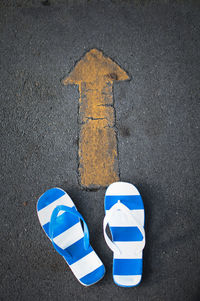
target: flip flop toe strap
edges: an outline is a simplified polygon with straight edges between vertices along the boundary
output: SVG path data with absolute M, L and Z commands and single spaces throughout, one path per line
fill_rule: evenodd
M 116 254 L 121 254 L 121 252 L 119 248 L 108 236 L 106 232 L 106 228 L 110 221 L 117 211 L 121 211 L 122 212 L 131 218 L 141 233 L 143 238 L 142 241 L 139 242 L 139 248 L 137 248 L 136 252 L 138 252 L 142 251 L 145 245 L 145 233 L 144 228 L 132 214 L 129 208 L 122 203 L 121 203 L 119 199 L 118 202 L 114 205 L 112 207 L 106 214 L 104 218 L 103 225 L 103 231 L 105 240 L 108 246 L 112 251 L 118 253 Z
M 83 222 L 84 238 L 84 247 L 86 251 L 88 249 L 90 244 L 89 239 L 89 231 L 86 223 L 82 216 L 76 209 L 72 208 L 62 205 L 58 205 L 53 211 L 51 216 L 49 228 L 49 235 L 53 245 L 55 249 L 59 254 L 63 256 L 67 256 L 71 258 L 73 256 L 66 250 L 67 249 L 63 250 L 55 244 L 54 239 L 53 241 L 54 235 L 54 231 L 56 224 L 56 220 L 58 215 L 60 211 L 63 211 L 71 214 L 77 217 Z

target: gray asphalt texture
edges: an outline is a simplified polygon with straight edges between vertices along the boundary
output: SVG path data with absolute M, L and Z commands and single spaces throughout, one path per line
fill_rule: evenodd
M 0 42 L 1 62 L 0 66 L 1 146 L 0 224 L 1 228 L 0 261 L 0 300 L 105 300 L 126 301 L 130 300 L 147 301 L 194 301 L 200 298 L 200 235 L 199 164 L 200 160 L 199 147 L 200 143 L 199 126 L 200 42 L 200 1 L 90 1 L 69 1 L 67 5 L 62 1 L 52 1 L 41 4 L 41 1 L 2 1 L 0 5 Z M 73 68 L 76 62 L 91 48 L 99 49 L 125 69 L 131 77 L 131 81 L 114 84 L 114 90 L 120 173 L 121 180 L 135 184 L 143 197 L 146 216 L 146 230 L 147 240 L 144 252 L 144 264 L 143 279 L 140 285 L 134 288 L 120 288 L 112 282 L 112 255 L 103 238 L 102 225 L 104 214 L 104 207 L 103 203 L 105 188 L 95 191 L 86 191 L 78 185 L 77 160 L 79 127 L 78 122 L 78 101 L 79 95 L 77 86 L 62 86 L 61 81 Z M 97 284 L 88 288 L 80 285 L 62 258 L 58 255 L 40 227 L 36 212 L 36 203 L 40 195 L 48 189 L 55 186 L 63 188 L 70 195 L 89 226 L 92 245 L 106 266 L 106 276 Z

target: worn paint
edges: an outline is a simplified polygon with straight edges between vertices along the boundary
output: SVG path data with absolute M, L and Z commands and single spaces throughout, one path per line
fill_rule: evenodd
M 114 81 L 129 80 L 127 73 L 123 70 L 114 62 L 109 58 L 104 56 L 102 52 L 96 49 L 92 49 L 78 62 L 73 70 L 63 82 L 66 85 L 71 84 L 75 84 L 79 85 L 80 98 L 79 99 L 79 119 L 81 126 L 79 138 L 79 172 L 82 185 L 88 188 L 95 188 L 101 186 L 106 186 L 115 181 L 119 180 L 119 171 L 117 153 L 117 140 L 114 128 L 115 122 L 115 114 L 113 104 L 113 94 L 112 90 Z

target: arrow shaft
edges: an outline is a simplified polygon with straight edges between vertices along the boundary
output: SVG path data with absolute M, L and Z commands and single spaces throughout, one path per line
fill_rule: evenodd
M 91 83 L 82 83 L 80 87 L 79 112 L 79 118 L 81 125 L 79 143 L 79 172 L 82 185 L 87 187 L 106 186 L 114 181 L 118 181 L 119 177 L 117 153 L 117 140 L 115 131 L 113 127 L 115 123 L 114 109 L 113 106 L 112 85 L 104 82 L 102 85 Z

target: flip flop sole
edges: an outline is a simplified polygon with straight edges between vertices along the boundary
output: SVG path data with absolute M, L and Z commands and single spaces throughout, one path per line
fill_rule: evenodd
M 119 201 L 127 207 L 128 207 L 134 219 L 129 216 L 120 211 L 116 212 L 109 222 L 109 225 L 112 237 L 113 242 L 117 245 L 121 252 L 120 254 L 114 251 L 113 260 L 113 278 L 115 283 L 120 286 L 129 287 L 138 285 L 140 282 L 142 277 L 143 253 L 142 251 L 137 251 L 143 239 L 143 237 L 134 220 L 137 220 L 144 228 L 144 208 L 142 199 L 139 192 L 135 186 L 129 183 L 121 182 L 117 182 L 110 185 L 107 189 L 105 196 L 105 210 L 106 214 L 109 214 L 109 210 Z
M 67 212 L 61 211 L 58 215 L 56 220 L 56 224 L 54 228 L 54 232 L 53 237 L 54 242 L 61 251 L 66 250 L 66 256 L 63 257 L 67 263 L 74 274 L 81 284 L 88 286 L 93 284 L 99 281 L 104 275 L 105 269 L 103 264 L 91 246 L 91 244 L 87 250 L 85 250 L 84 245 L 84 233 L 81 224 L 80 220 L 78 217 Z M 37 212 L 40 223 L 44 231 L 50 240 L 49 227 L 52 213 L 55 208 L 60 205 L 64 205 L 77 211 L 77 210 L 73 202 L 69 196 L 66 192 L 59 188 L 52 188 L 44 193 L 39 199 L 37 205 Z M 72 256 L 67 256 L 67 254 L 71 254 Z

